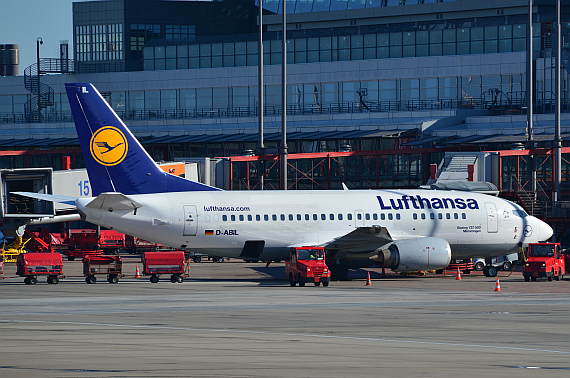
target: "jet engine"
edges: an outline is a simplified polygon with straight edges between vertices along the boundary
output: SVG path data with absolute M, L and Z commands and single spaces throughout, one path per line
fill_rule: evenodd
M 408 239 L 394 242 L 388 248 L 381 251 L 375 260 L 395 271 L 402 272 L 434 270 L 443 269 L 449 265 L 451 258 L 451 249 L 449 243 L 444 239 L 432 237 Z

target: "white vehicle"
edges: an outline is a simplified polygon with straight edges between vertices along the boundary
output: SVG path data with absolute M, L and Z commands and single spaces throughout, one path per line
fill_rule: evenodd
M 288 259 L 290 246 L 321 246 L 325 248 L 334 278 L 346 278 L 349 268 L 368 266 L 375 262 L 399 272 L 444 269 L 452 259 L 495 256 L 514 253 L 528 244 L 549 239 L 553 232 L 549 225 L 526 213 L 519 205 L 503 199 L 482 194 L 453 191 L 404 190 L 306 191 L 224 191 L 166 173 L 159 168 L 95 88 L 90 84 L 65 84 L 92 188 L 94 198 L 75 198 L 32 193 L 16 193 L 39 199 L 74 204 L 83 218 L 92 223 L 169 246 L 209 255 L 250 260 L 275 261 Z
M 512 253 L 512 254 L 495 257 L 491 257 L 491 263 L 490 265 L 503 270 L 504 271 L 510 271 L 514 263 L 519 260 L 518 253 Z M 481 258 L 473 259 L 474 269 L 478 271 L 483 271 L 486 265 L 485 259 Z

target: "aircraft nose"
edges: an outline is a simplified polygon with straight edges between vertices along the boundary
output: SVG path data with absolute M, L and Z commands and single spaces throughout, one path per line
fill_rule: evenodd
M 553 230 L 546 222 L 539 220 L 539 240 L 542 241 L 546 241 L 551 238 L 553 234 Z

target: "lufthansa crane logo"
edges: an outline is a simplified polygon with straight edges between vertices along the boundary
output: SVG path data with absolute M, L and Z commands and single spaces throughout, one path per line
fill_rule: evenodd
M 101 164 L 107 166 L 113 166 L 118 164 L 124 160 L 128 150 L 128 143 L 126 137 L 118 128 L 111 126 L 104 126 L 95 132 L 91 139 L 90 146 L 91 154 L 96 161 Z

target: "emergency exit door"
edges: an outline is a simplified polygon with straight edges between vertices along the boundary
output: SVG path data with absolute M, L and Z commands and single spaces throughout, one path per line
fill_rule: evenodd
M 490 233 L 494 233 L 498 232 L 498 221 L 497 212 L 495 204 L 491 203 L 485 203 L 485 205 L 487 212 L 487 232 Z
M 195 236 L 197 231 L 198 221 L 196 207 L 195 205 L 184 205 L 184 227 L 183 236 Z

